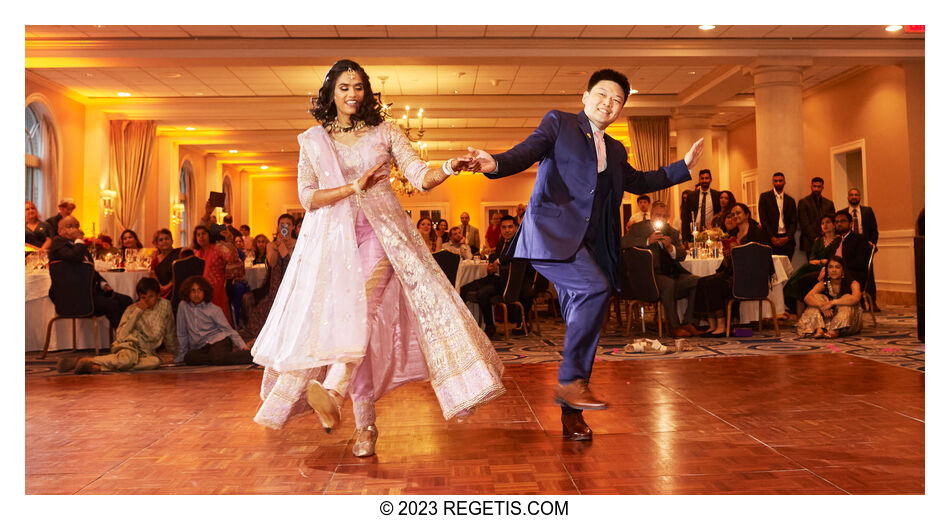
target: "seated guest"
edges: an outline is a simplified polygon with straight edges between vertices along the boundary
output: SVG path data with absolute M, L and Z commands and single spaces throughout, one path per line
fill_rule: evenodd
M 859 283 L 848 275 L 845 262 L 840 256 L 835 255 L 830 258 L 822 274 L 825 279 L 817 282 L 804 298 L 808 308 L 803 312 L 796 329 L 801 338 L 813 334 L 815 338 L 830 338 L 859 333 L 862 327 L 861 288 Z
M 863 289 L 868 278 L 868 262 L 871 252 L 871 247 L 865 235 L 852 231 L 852 215 L 846 210 L 841 210 L 834 214 L 835 230 L 840 239 L 834 251 L 833 255 L 842 257 L 846 266 L 847 274 L 850 278 L 858 281 Z M 799 286 L 800 290 L 813 287 L 818 279 L 818 272 L 805 273 L 800 277 Z
M 721 210 L 713 216 L 712 223 L 712 227 L 717 227 L 725 232 L 725 219 L 726 215 L 729 215 L 737 201 L 732 192 L 727 190 L 722 190 L 719 195 Z
M 243 261 L 246 257 L 248 252 L 245 246 L 244 237 L 242 236 L 236 236 L 234 239 L 234 244 L 236 248 L 241 252 L 240 256 Z
M 450 240 L 449 233 L 448 221 L 441 219 L 437 221 L 436 228 L 436 233 L 441 239 L 444 245 Z
M 648 248 L 653 252 L 654 272 L 657 285 L 670 329 L 670 335 L 679 338 L 703 334 L 700 330 L 693 325 L 693 317 L 695 288 L 699 278 L 682 267 L 679 262 L 686 258 L 686 253 L 681 244 L 679 231 L 668 225 L 668 210 L 665 203 L 658 201 L 652 205 L 651 219 L 634 223 L 621 241 L 622 248 L 635 247 Z M 676 301 L 682 298 L 688 298 L 686 311 L 682 324 L 677 311 Z
M 37 248 L 48 250 L 52 242 L 52 238 L 54 234 L 48 223 L 39 219 L 38 212 L 35 204 L 30 201 L 25 201 L 25 243 L 33 246 Z
M 189 365 L 217 365 L 252 364 L 251 351 L 237 332 L 230 326 L 220 308 L 212 302 L 215 290 L 210 283 L 201 276 L 192 276 L 185 280 L 180 289 L 180 297 L 182 302 L 177 311 L 177 327 L 178 353 L 175 359 L 176 363 L 184 362 Z
M 120 255 L 124 266 L 124 264 L 126 257 L 126 251 L 130 250 L 135 251 L 142 249 L 143 245 L 138 238 L 136 233 L 130 229 L 125 229 L 120 235 Z
M 809 273 L 818 273 L 837 249 L 841 239 L 835 232 L 834 215 L 823 215 L 820 220 L 821 235 L 816 238 L 809 251 L 808 262 L 800 267 L 790 276 L 783 289 L 787 309 L 795 309 L 795 314 L 800 315 L 804 308 L 803 300 L 815 280 L 806 287 L 802 287 L 802 278 Z
M 150 266 L 150 270 L 153 277 L 157 279 L 160 285 L 159 295 L 163 298 L 171 299 L 173 290 L 173 276 L 172 265 L 174 261 L 178 259 L 181 252 L 181 248 L 173 248 L 173 236 L 170 230 L 164 228 L 157 231 L 153 237 L 152 244 L 157 248 L 151 259 Z
M 75 201 L 71 198 L 62 198 L 58 205 L 58 213 L 46 220 L 53 237 L 58 234 L 59 224 L 60 220 L 71 215 L 76 207 Z
M 470 247 L 473 253 L 481 251 L 480 244 L 480 236 L 478 228 L 469 225 L 470 217 L 467 212 L 462 212 L 460 215 L 460 219 L 463 235 L 465 238 L 466 242 Z
M 439 237 L 435 230 L 431 220 L 427 217 L 422 217 L 417 222 L 417 228 L 430 252 L 434 253 L 441 250 L 443 245 L 441 237 Z
M 708 337 L 725 337 L 726 323 L 726 306 L 732 295 L 733 274 L 731 251 L 733 242 L 738 245 L 754 242 L 766 245 L 769 241 L 767 235 L 750 219 L 751 213 L 747 205 L 737 202 L 730 215 L 735 226 L 734 239 L 724 242 L 723 252 L 724 258 L 715 274 L 703 277 L 697 282 L 695 297 L 695 314 L 706 318 L 709 323 L 709 328 L 703 336 Z M 729 242 L 729 247 L 724 243 Z
M 516 209 L 516 222 L 519 228 L 521 224 L 526 213 L 526 203 L 519 203 Z
M 497 339 L 496 328 L 493 317 L 492 297 L 503 294 L 508 280 L 508 274 L 514 253 L 515 243 L 514 237 L 517 230 L 516 219 L 512 216 L 506 215 L 500 218 L 500 239 L 495 252 L 489 256 L 488 272 L 487 276 L 469 283 L 461 288 L 460 293 L 466 301 L 474 301 L 478 303 L 485 325 L 485 333 L 489 338 Z M 530 311 L 534 295 L 532 288 L 535 271 L 528 263 L 518 300 L 522 305 L 526 313 Z M 520 310 L 516 307 L 509 307 L 508 314 L 509 322 L 516 323 L 521 321 Z M 525 334 L 524 330 L 516 329 L 515 333 Z M 519 262 L 527 262 L 524 260 L 513 260 Z
M 267 247 L 270 242 L 265 234 L 259 234 L 251 240 L 252 248 L 250 252 L 252 255 L 252 265 L 265 264 L 266 260 Z
M 647 221 L 651 221 L 650 210 L 650 197 L 646 195 L 639 195 L 636 200 L 637 211 L 632 214 L 625 227 L 627 231 L 636 223 Z
M 244 246 L 245 253 L 251 254 L 253 250 L 253 238 L 250 234 L 250 229 L 248 225 L 244 224 L 244 225 L 239 226 L 239 229 Z
M 460 256 L 462 260 L 471 260 L 473 257 L 470 247 L 465 242 L 460 226 L 455 226 L 449 230 L 449 241 L 443 245 L 443 250 L 449 251 Z M 440 222 L 445 222 L 444 220 Z
M 59 221 L 58 236 L 52 240 L 48 256 L 50 262 L 61 260 L 66 262 L 79 263 L 85 262 L 92 264 L 93 259 L 87 247 L 83 241 L 83 233 L 79 227 L 79 222 L 75 217 L 67 216 Z M 106 315 L 112 328 L 118 328 L 123 312 L 133 302 L 130 297 L 122 294 L 116 293 L 97 272 L 93 289 L 94 316 Z M 51 286 L 49 297 L 55 301 L 54 290 Z
M 243 298 L 243 304 L 246 311 L 247 321 L 245 329 L 252 336 L 256 336 L 264 326 L 296 244 L 296 240 L 283 232 L 293 221 L 293 217 L 287 213 L 278 217 L 277 230 L 274 241 L 265 244 L 265 261 L 268 271 L 263 285 L 247 294 Z M 264 235 L 258 235 L 259 240 Z
M 170 301 L 159 296 L 159 282 L 153 278 L 143 278 L 136 284 L 136 292 L 139 297 L 138 302 L 128 306 L 122 316 L 120 324 L 108 355 L 80 358 L 77 363 L 75 358 L 63 358 L 57 366 L 58 371 L 65 372 L 75 367 L 75 374 L 81 374 L 104 371 L 115 371 L 146 370 L 158 368 L 161 362 L 155 351 L 163 344 L 169 352 L 177 352 L 177 342 L 174 319 Z
M 488 251 L 494 251 L 501 237 L 500 226 L 502 215 L 500 211 L 495 211 L 490 218 L 490 223 L 486 230 L 485 237 Z

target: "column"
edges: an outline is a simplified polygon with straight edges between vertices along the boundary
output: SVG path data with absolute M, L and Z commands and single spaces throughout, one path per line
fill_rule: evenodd
M 916 224 L 917 215 L 924 206 L 925 168 L 925 113 L 924 106 L 925 80 L 924 76 L 925 68 L 923 60 L 901 63 L 905 76 L 905 92 L 907 111 L 909 158 L 909 168 L 911 184 L 911 221 Z
M 763 192 L 771 188 L 772 173 L 782 171 L 786 178 L 786 192 L 797 200 L 807 194 L 810 183 L 804 164 L 803 103 L 802 72 L 810 63 L 810 59 L 792 58 L 784 60 L 774 59 L 759 62 L 752 67 L 754 82 L 756 132 L 758 192 Z

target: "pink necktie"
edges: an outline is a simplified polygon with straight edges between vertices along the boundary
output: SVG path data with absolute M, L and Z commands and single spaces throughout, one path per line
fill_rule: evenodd
M 606 169 L 606 155 L 604 141 L 604 136 L 603 132 L 595 132 L 595 145 L 597 156 L 597 171 L 598 173 Z
M 842 237 L 838 247 L 836 250 L 835 255 L 841 257 L 843 253 L 843 241 L 844 237 Z

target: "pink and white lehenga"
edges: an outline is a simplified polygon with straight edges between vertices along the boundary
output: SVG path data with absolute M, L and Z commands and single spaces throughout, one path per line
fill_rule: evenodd
M 305 392 L 310 381 L 345 365 L 352 367 L 347 390 L 353 401 L 358 428 L 374 423 L 374 401 L 390 390 L 406 382 L 429 379 L 446 419 L 465 414 L 505 392 L 501 380 L 502 367 L 493 347 L 431 255 L 416 228 L 399 203 L 389 182 L 382 181 L 362 193 L 306 213 L 296 245 L 266 322 L 253 347 L 254 362 L 265 367 L 261 391 L 262 402 L 254 421 L 277 430 L 295 414 L 310 411 Z M 316 126 L 299 135 L 298 191 L 301 202 L 306 208 L 315 189 L 338 187 L 359 177 L 372 166 L 393 158 L 413 186 L 420 190 L 428 166 L 418 158 L 402 131 L 387 121 L 370 129 L 351 146 L 332 140 L 323 127 Z

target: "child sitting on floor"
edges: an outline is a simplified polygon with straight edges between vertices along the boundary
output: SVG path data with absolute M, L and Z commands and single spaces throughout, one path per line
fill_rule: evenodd
M 228 323 L 220 307 L 212 303 L 214 289 L 208 281 L 200 276 L 192 276 L 182 283 L 179 294 L 182 301 L 178 308 L 177 319 L 178 354 L 175 361 L 191 365 L 220 365 L 249 364 L 253 362 L 250 350 L 240 336 Z
M 170 301 L 159 297 L 160 286 L 155 278 L 143 278 L 136 284 L 136 292 L 140 299 L 125 309 L 116 333 L 116 340 L 111 344 L 110 354 L 96 357 L 62 358 L 56 367 L 59 372 L 73 371 L 77 374 L 106 371 L 148 370 L 158 368 L 162 362 L 155 352 L 164 341 L 166 349 L 173 353 L 177 348 L 177 341 L 174 331 L 174 322 Z

